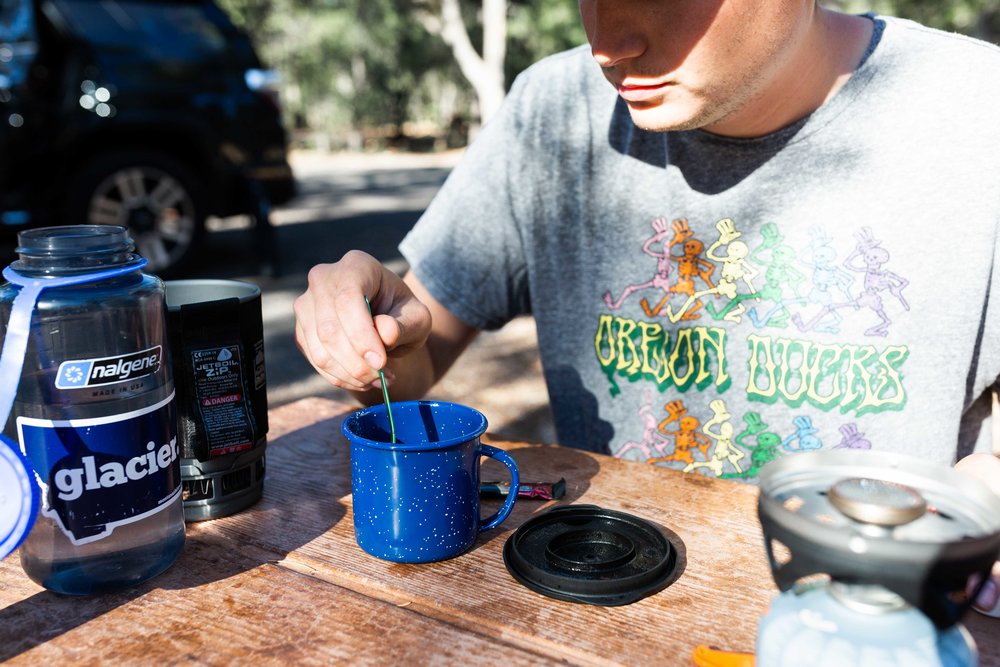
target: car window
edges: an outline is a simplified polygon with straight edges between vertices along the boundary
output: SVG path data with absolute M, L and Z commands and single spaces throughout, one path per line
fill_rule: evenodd
M 202 60 L 207 56 L 225 51 L 227 44 L 226 37 L 219 25 L 206 13 L 204 4 L 169 3 L 131 0 L 56 0 L 55 4 L 66 19 L 66 23 L 73 32 L 90 42 L 101 46 L 139 49 L 156 60 Z
M 0 89 L 13 87 L 21 83 L 26 76 L 28 68 L 37 51 L 36 28 L 31 0 L 0 0 Z

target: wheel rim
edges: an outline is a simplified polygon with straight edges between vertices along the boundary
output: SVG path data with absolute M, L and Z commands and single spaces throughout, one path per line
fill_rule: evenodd
M 148 260 L 150 270 L 162 270 L 175 264 L 191 247 L 197 226 L 195 205 L 188 191 L 180 181 L 165 171 L 146 165 L 138 165 L 120 169 L 104 179 L 95 190 L 88 209 L 88 221 L 92 224 L 114 224 L 127 226 L 135 242 L 137 251 Z

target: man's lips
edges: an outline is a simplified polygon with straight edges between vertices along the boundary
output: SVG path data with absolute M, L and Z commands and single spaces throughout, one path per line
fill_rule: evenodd
M 632 102 L 638 102 L 661 97 L 671 84 L 667 83 L 662 83 L 647 85 L 623 84 L 618 84 L 617 88 L 620 96 L 627 101 Z

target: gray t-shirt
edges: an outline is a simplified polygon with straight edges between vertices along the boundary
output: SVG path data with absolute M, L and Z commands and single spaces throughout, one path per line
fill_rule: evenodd
M 701 131 L 653 133 L 638 129 L 584 47 L 540 61 L 516 80 L 500 114 L 488 124 L 400 248 L 414 271 L 437 299 L 464 321 L 478 328 L 496 328 L 518 315 L 532 312 L 560 443 L 705 474 L 752 479 L 765 462 L 788 453 L 818 449 L 855 448 L 898 451 L 946 464 L 989 443 L 989 389 L 1000 372 L 1000 318 L 994 294 L 1000 191 L 1000 48 L 898 19 L 879 18 L 868 55 L 843 88 L 811 116 L 761 139 L 730 139 Z

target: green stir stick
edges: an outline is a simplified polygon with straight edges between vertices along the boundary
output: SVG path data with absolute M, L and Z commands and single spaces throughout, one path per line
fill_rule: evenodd
M 388 417 L 390 427 L 391 443 L 396 443 L 396 436 L 394 423 L 389 396 L 387 389 L 387 385 L 383 371 L 380 369 L 378 372 L 381 383 L 382 391 Z M 368 311 L 374 322 L 374 315 L 371 308 L 370 302 L 367 296 L 365 296 L 365 300 Z

